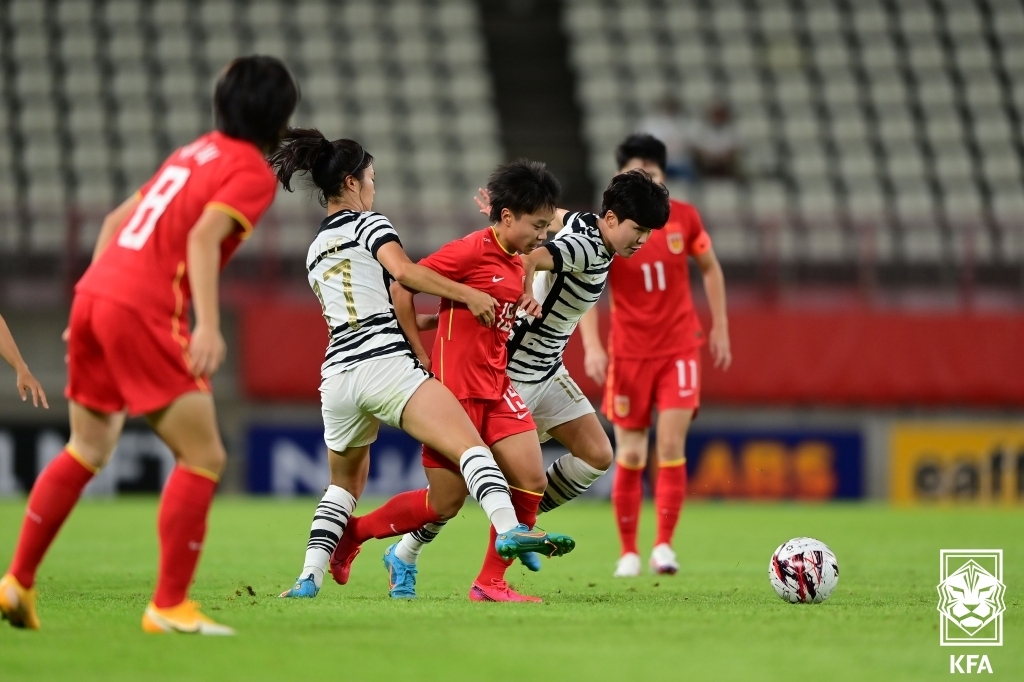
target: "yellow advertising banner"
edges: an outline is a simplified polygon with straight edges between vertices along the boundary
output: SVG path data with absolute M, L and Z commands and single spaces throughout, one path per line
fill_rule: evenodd
M 1012 505 L 1024 502 L 1024 422 L 1010 423 L 941 423 L 903 422 L 895 425 L 891 431 L 890 452 L 891 473 L 890 484 L 890 497 L 893 502 L 905 504 L 946 502 L 998 504 Z

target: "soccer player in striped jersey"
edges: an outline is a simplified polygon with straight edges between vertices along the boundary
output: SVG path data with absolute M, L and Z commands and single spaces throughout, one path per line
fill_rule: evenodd
M 332 481 L 315 511 L 302 569 L 294 585 L 280 596 L 314 598 L 320 589 L 328 561 L 344 531 L 367 480 L 370 444 L 376 440 L 380 421 L 406 431 L 446 461 L 464 478 L 466 488 L 487 514 L 495 530 L 494 552 L 507 560 L 526 552 L 571 545 L 569 537 L 533 532 L 517 518 L 506 479 L 461 405 L 446 387 L 433 378 L 416 357 L 398 324 L 388 287 L 392 281 L 458 302 L 487 327 L 495 323 L 495 300 L 488 294 L 455 282 L 410 261 L 393 226 L 384 215 L 371 211 L 375 195 L 373 157 L 353 140 L 328 141 L 317 129 L 292 129 L 271 160 L 286 190 L 295 172 L 308 173 L 328 214 L 322 223 L 306 257 L 309 282 L 319 300 L 331 333 L 322 372 L 322 408 Z M 437 520 L 426 514 L 421 523 Z
M 587 312 L 580 325 L 585 351 L 585 370 L 596 383 L 607 385 L 603 410 L 615 429 L 617 465 L 612 496 L 622 548 L 614 576 L 629 577 L 640 575 L 641 565 L 636 540 L 642 497 L 642 475 L 647 463 L 652 407 L 657 410 L 656 446 L 658 465 L 655 504 L 657 515 L 657 535 L 648 566 L 658 574 L 674 574 L 679 568 L 672 540 L 686 494 L 685 437 L 699 406 L 700 349 L 705 339 L 692 303 L 689 282 L 688 260 L 691 256 L 700 268 L 712 315 L 709 349 L 716 368 L 727 369 L 731 361 L 723 273 L 695 207 L 673 199 L 668 225 L 650 240 L 638 258 L 612 263 L 609 279 L 612 330 L 609 342 L 611 364 L 598 335 L 598 309 Z M 650 135 L 632 135 L 617 149 L 617 160 L 622 172 L 640 167 L 658 181 L 663 181 L 667 155 L 664 144 Z
M 669 217 L 668 191 L 640 169 L 615 176 L 603 194 L 601 214 L 556 210 L 552 225 L 560 230 L 553 239 L 523 258 L 528 283 L 536 270 L 544 274 L 532 284 L 533 299 L 523 302 L 528 311 L 534 303 L 541 303 L 540 316 L 519 315 L 507 346 L 508 361 L 507 372 L 513 387 L 531 412 L 542 442 L 553 437 L 570 450 L 546 470 L 547 486 L 538 511 L 548 512 L 583 494 L 612 464 L 612 448 L 593 408 L 562 365 L 563 349 L 581 317 L 601 296 L 613 257 L 631 257 Z M 407 564 L 405 586 L 400 596 L 414 596 L 415 573 L 412 569 L 423 546 L 435 538 L 444 524 L 435 522 L 405 535 L 392 552 Z M 482 212 L 495 218 L 489 192 L 483 190 L 477 202 Z M 519 557 L 531 571 L 541 570 L 538 555 L 528 552 Z M 342 570 L 355 555 L 350 552 L 331 560 Z

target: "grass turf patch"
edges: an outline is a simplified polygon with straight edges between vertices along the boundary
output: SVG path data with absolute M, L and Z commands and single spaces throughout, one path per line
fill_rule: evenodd
M 679 575 L 612 579 L 619 544 L 607 504 L 578 503 L 541 518 L 541 526 L 575 536 L 579 548 L 569 556 L 544 562 L 544 571 L 533 575 L 516 563 L 507 576 L 517 589 L 544 597 L 545 604 L 475 604 L 465 597 L 485 552 L 486 520 L 471 504 L 421 556 L 417 601 L 397 602 L 387 598 L 387 576 L 379 559 L 389 541 L 370 541 L 356 561 L 349 586 L 339 587 L 329 579 L 317 600 L 278 600 L 300 567 L 314 500 L 218 499 L 193 595 L 211 616 L 238 629 L 239 637 L 229 639 L 143 635 L 138 624 L 153 587 L 157 552 L 155 537 L 155 498 L 120 499 L 115 501 L 84 501 L 75 512 L 43 565 L 38 582 L 42 631 L 35 633 L 0 628 L 0 679 L 153 680 L 288 680 L 327 675 L 341 679 L 469 680 L 549 677 L 596 680 L 651 679 L 789 680 L 809 674 L 833 680 L 930 680 L 949 676 L 949 653 L 988 653 L 997 677 L 1024 678 L 1024 621 L 1019 590 L 1024 583 L 1024 518 L 1018 509 L 898 509 L 877 505 L 689 504 L 675 542 L 682 566 Z M 936 588 L 940 548 L 1003 548 L 1007 585 L 1004 648 L 939 648 Z M 785 540 L 802 534 L 820 538 L 837 553 L 841 570 L 838 590 L 822 605 L 788 605 L 777 598 L 767 582 L 767 567 L 772 551 Z M 0 565 L 9 561 L 23 512 L 23 501 L 0 502 Z M 642 520 L 641 539 L 649 549 L 655 519 L 649 506 Z

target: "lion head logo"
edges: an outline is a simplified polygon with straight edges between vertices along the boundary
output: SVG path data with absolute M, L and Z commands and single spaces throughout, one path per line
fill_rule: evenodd
M 946 578 L 937 588 L 940 596 L 938 611 L 972 637 L 980 630 L 994 620 L 1005 611 L 1004 593 L 1005 585 L 972 559 Z

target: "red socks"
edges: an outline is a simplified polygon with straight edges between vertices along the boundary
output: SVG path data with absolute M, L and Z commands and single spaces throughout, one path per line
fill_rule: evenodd
M 657 515 L 657 538 L 655 544 L 671 544 L 678 521 L 685 497 L 687 484 L 687 474 L 685 460 L 659 465 L 655 496 L 655 507 Z
M 644 468 L 630 468 L 618 462 L 615 472 L 612 493 L 612 502 L 620 537 L 622 549 L 622 554 L 633 553 L 638 553 L 637 542 L 637 531 L 643 494 L 642 483 Z
M 544 493 L 535 493 L 510 487 L 510 493 L 512 504 L 519 522 L 526 525 L 532 529 L 535 525 L 538 512 Z M 492 580 L 503 580 L 506 571 L 512 562 L 503 560 L 497 553 L 494 546 L 497 536 L 495 529 L 491 525 L 489 539 L 489 543 L 482 568 L 476 581 L 487 586 Z
M 160 546 L 159 574 L 153 602 L 159 608 L 169 608 L 179 605 L 186 599 L 188 588 L 194 576 L 206 531 L 208 513 L 218 483 L 211 474 L 179 465 L 174 469 L 164 488 L 158 516 L 158 531 Z
M 34 585 L 36 572 L 39 565 L 62 525 L 76 504 L 84 488 L 97 471 L 65 448 L 37 478 L 28 500 L 25 517 L 13 560 L 9 570 L 23 587 L 30 588 Z
M 351 517 L 345 531 L 345 535 L 358 545 L 372 538 L 380 539 L 397 536 L 417 530 L 428 523 L 435 523 L 442 520 L 429 504 L 427 488 L 399 494 L 391 498 L 381 507 L 362 517 Z

